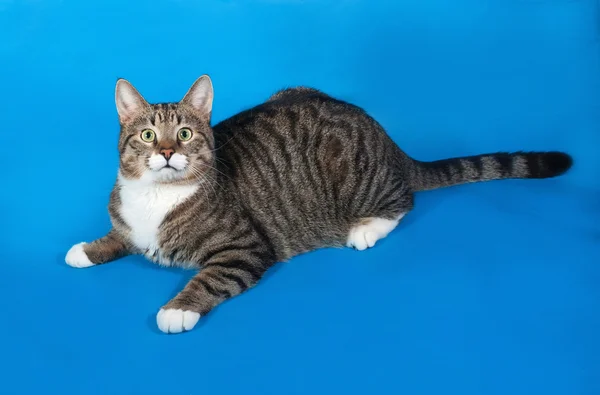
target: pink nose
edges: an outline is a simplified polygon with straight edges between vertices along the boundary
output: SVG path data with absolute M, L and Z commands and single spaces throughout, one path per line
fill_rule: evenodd
M 165 158 L 165 159 L 169 160 L 172 155 L 174 154 L 174 150 L 172 149 L 162 149 L 159 151 Z

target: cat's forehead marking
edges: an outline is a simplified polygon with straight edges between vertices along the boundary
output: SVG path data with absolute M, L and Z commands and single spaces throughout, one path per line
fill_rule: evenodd
M 155 104 L 151 106 L 152 112 L 150 116 L 150 122 L 155 126 L 158 124 L 163 124 L 167 122 L 174 124 L 180 124 L 182 120 L 182 116 L 178 113 L 177 109 L 177 105 L 173 103 L 164 103 L 160 104 Z

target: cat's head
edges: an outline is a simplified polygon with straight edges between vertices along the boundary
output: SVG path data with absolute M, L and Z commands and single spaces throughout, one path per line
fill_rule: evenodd
M 116 103 L 121 129 L 119 142 L 120 162 L 120 173 L 128 179 L 142 179 L 147 181 L 164 183 L 173 182 L 194 182 L 202 179 L 205 172 L 212 165 L 214 140 L 210 124 L 213 96 L 213 88 L 210 78 L 206 75 L 201 77 L 195 82 L 181 101 L 177 103 L 149 104 L 129 82 L 123 79 L 118 80 L 116 86 Z

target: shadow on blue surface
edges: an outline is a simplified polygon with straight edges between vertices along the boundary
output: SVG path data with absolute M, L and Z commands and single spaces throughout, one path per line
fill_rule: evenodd
M 328 394 L 332 393 L 423 394 L 600 394 L 600 224 L 600 106 L 599 9 L 597 1 L 434 0 L 368 1 L 175 1 L 149 2 L 18 1 L 0 0 L 0 111 L 5 163 L 1 201 L 0 297 L 4 319 L 0 331 L 2 393 L 121 394 Z M 102 236 L 109 226 L 106 205 L 118 164 L 116 146 L 118 128 L 113 96 L 116 77 L 129 78 L 151 102 L 179 100 L 198 75 L 211 74 L 215 87 L 214 121 L 264 100 L 278 88 L 305 83 L 362 106 L 378 119 L 405 151 L 421 160 L 502 150 L 566 150 L 575 157 L 575 167 L 565 178 L 540 181 L 510 181 L 467 186 L 420 194 L 414 211 L 398 229 L 371 251 L 325 250 L 307 254 L 277 267 L 258 288 L 219 307 L 188 334 L 167 337 L 155 329 L 154 313 L 179 290 L 191 273 L 157 268 L 137 256 L 90 270 L 74 270 L 63 264 L 64 254 L 73 243 Z

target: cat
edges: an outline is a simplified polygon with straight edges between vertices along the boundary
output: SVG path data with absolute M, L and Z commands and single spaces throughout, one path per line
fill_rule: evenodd
M 513 178 L 548 178 L 564 174 L 572 165 L 572 157 L 562 152 L 498 153 L 425 162 L 412 159 L 395 144 L 380 125 L 362 109 L 311 88 L 300 87 L 281 90 L 260 105 L 240 113 L 211 127 L 213 84 L 206 74 L 195 82 L 179 103 L 149 104 L 127 80 L 119 79 L 116 85 L 116 105 L 121 129 L 118 144 L 120 163 L 116 183 L 111 193 L 108 209 L 113 227 L 105 236 L 90 243 L 75 244 L 64 258 L 70 266 L 81 268 L 106 263 L 131 254 L 143 254 L 151 261 L 167 266 L 176 266 L 199 270 L 181 292 L 159 310 L 156 318 L 159 329 L 167 334 L 192 330 L 199 319 L 220 303 L 253 287 L 271 266 L 299 254 L 324 247 L 348 247 L 365 251 L 390 233 L 413 207 L 413 196 L 415 192 L 473 182 Z

